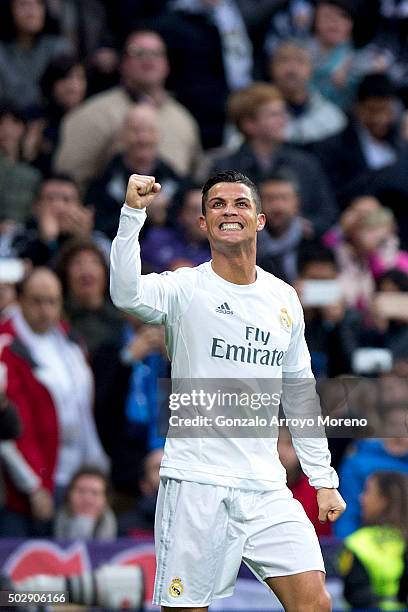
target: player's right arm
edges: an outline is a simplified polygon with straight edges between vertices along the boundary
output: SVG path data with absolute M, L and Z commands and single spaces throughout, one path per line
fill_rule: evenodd
M 137 316 L 146 322 L 161 324 L 174 317 L 185 308 L 191 298 L 190 288 L 185 286 L 175 278 L 180 276 L 176 273 L 169 273 L 165 275 L 154 274 L 142 275 L 140 253 L 139 234 L 146 218 L 146 209 L 160 191 L 160 184 L 156 182 L 154 177 L 133 174 L 129 179 L 124 207 L 122 207 L 117 235 L 112 244 L 110 274 L 110 290 L 113 303 L 120 309 Z

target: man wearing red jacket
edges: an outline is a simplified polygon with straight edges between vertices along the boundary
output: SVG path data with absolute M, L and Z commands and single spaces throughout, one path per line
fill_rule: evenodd
M 0 530 L 3 535 L 14 536 L 26 536 L 42 534 L 54 511 L 54 494 L 60 498 L 73 473 L 84 463 L 90 463 L 106 470 L 107 461 L 98 439 L 92 415 L 93 383 L 90 369 L 81 350 L 60 322 L 62 299 L 60 283 L 54 273 L 44 268 L 35 268 L 22 283 L 19 299 L 19 306 L 12 311 L 10 318 L 0 326 L 0 360 L 7 368 L 6 396 L 16 407 L 22 423 L 22 434 L 15 443 L 1 443 L 0 452 L 5 468 L 6 490 L 6 506 L 0 516 Z

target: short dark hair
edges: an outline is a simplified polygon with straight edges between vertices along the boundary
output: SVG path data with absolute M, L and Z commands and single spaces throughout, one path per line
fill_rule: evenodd
M 205 183 L 202 189 L 202 213 L 205 217 L 206 211 L 206 205 L 209 190 L 215 185 L 221 183 L 241 183 L 245 185 L 250 189 L 252 197 L 256 207 L 257 214 L 262 213 L 261 203 L 261 199 L 259 191 L 256 185 L 245 175 L 239 172 L 231 170 L 231 171 L 220 172 L 210 177 Z
M 26 118 L 21 108 L 16 104 L 12 101 L 8 99 L 0 99 L 0 120 L 5 116 L 10 115 L 16 120 L 22 123 L 26 123 Z
M 81 192 L 78 184 L 74 178 L 68 174 L 62 173 L 50 173 L 44 175 L 41 180 L 37 186 L 34 197 L 34 201 L 38 201 L 40 197 L 44 186 L 47 182 L 53 181 L 67 183 L 69 183 L 74 186 L 77 192 L 80 201 L 82 202 Z
M 99 479 L 104 483 L 106 496 L 108 498 L 110 494 L 110 481 L 108 477 L 103 470 L 101 470 L 98 466 L 90 465 L 82 465 L 73 475 L 69 483 L 64 497 L 68 502 L 69 496 L 77 482 L 80 478 L 84 476 L 88 476 L 95 477 Z
M 376 282 L 377 290 L 381 290 L 381 286 L 382 282 L 389 280 L 397 286 L 400 292 L 408 292 L 408 275 L 403 271 L 395 268 L 389 270 L 383 274 L 378 278 Z
M 153 35 L 159 38 L 163 44 L 166 50 L 166 44 L 161 33 L 157 30 L 147 24 L 139 22 L 137 26 L 133 28 L 127 33 L 122 49 L 122 56 L 126 55 L 129 43 L 130 40 L 136 36 L 149 35 Z
M 54 58 L 48 65 L 40 80 L 40 88 L 43 96 L 48 102 L 53 96 L 53 89 L 54 85 L 57 81 L 65 78 L 68 76 L 72 69 L 78 66 L 82 66 L 80 59 L 76 55 L 65 53 Z
M 335 257 L 332 251 L 317 241 L 312 240 L 310 241 L 305 241 L 301 246 L 298 253 L 298 271 L 299 275 L 303 274 L 309 264 L 317 262 L 318 263 L 324 263 L 333 265 L 337 270 L 337 265 Z
M 107 290 L 108 286 L 109 271 L 107 262 L 102 252 L 96 243 L 90 238 L 71 238 L 64 243 L 59 253 L 55 267 L 57 275 L 61 283 L 64 297 L 68 296 L 69 292 L 68 270 L 72 261 L 79 253 L 86 252 L 91 252 L 98 258 L 105 271 Z
M 370 98 L 393 98 L 395 95 L 395 88 L 386 74 L 371 73 L 366 75 L 359 84 L 357 91 L 357 102 L 363 102 Z

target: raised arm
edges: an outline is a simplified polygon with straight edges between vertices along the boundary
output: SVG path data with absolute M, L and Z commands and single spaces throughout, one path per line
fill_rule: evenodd
M 191 298 L 192 288 L 192 282 L 183 282 L 179 273 L 171 273 L 141 275 L 140 247 L 138 237 L 146 217 L 146 208 L 160 191 L 160 184 L 156 182 L 154 177 L 148 176 L 132 175 L 129 180 L 126 196 L 126 202 L 122 208 L 117 236 L 113 242 L 111 254 L 110 289 L 113 303 L 119 308 L 129 313 L 136 315 L 144 321 L 149 323 L 160 324 L 173 321 L 187 306 Z

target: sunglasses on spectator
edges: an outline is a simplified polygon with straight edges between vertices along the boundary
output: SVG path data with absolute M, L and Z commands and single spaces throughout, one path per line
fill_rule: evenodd
M 162 49 L 149 49 L 138 47 L 129 47 L 126 49 L 126 53 L 129 57 L 140 59 L 151 58 L 155 59 L 165 57 L 165 51 Z

